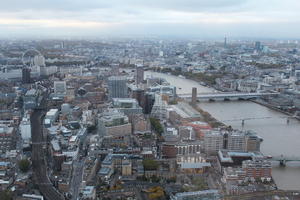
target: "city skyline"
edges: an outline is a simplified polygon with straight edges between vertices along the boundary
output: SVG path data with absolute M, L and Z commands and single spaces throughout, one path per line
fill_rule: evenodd
M 119 0 L 115 0 L 107 2 L 94 0 L 82 1 L 71 1 L 67 0 L 57 1 L 42 1 L 30 0 L 25 3 L 18 0 L 2 2 L 1 6 L 0 23 L 0 38 L 6 38 L 10 37 L 37 38 L 89 38 L 125 36 L 159 36 L 194 37 L 206 39 L 218 38 L 226 36 L 230 38 L 239 38 L 243 37 L 258 38 L 286 38 L 297 39 L 300 32 L 298 27 L 300 15 L 298 11 L 300 7 L 300 3 L 295 0 L 280 1 L 278 0 L 248 0 L 244 1 L 234 0 L 215 0 L 209 1 L 199 0 L 179 1 L 181 0 L 145 1 L 129 0 L 125 2 Z

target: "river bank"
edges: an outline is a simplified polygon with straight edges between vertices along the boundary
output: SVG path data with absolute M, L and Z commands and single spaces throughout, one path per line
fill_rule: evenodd
M 213 102 L 200 102 L 196 104 L 205 112 L 207 112 L 217 120 L 226 123 L 227 126 L 231 126 L 233 129 L 252 130 L 258 133 L 264 140 L 261 146 L 261 152 L 265 155 L 270 155 L 275 156 L 286 155 L 292 157 L 298 157 L 300 154 L 300 143 L 298 139 L 300 136 L 300 123 L 298 120 L 291 118 L 289 124 L 287 124 L 286 119 L 288 116 L 282 112 L 251 101 L 217 101 Z M 278 163 L 273 163 L 272 168 L 272 175 L 275 182 L 279 189 L 286 190 L 300 190 L 300 173 L 299 162 L 290 162 L 284 167 L 280 167 Z M 166 79 L 170 84 L 182 89 L 177 90 L 177 94 L 182 94 L 191 93 L 193 87 L 196 87 L 199 93 L 211 93 L 215 91 L 213 88 L 205 87 L 194 81 L 176 76 L 160 73 L 145 71 L 145 77 L 158 77 Z M 252 119 L 246 121 L 243 127 L 240 119 L 245 119 L 243 118 Z
M 202 115 L 204 122 L 208 123 L 212 128 L 227 127 L 226 124 L 225 124 L 221 122 L 215 118 L 209 113 L 200 108 L 199 106 L 190 104 L 190 105 Z
M 279 112 L 284 113 L 282 114 L 288 115 L 288 116 L 298 120 L 300 120 L 300 117 L 296 116 L 295 116 L 291 113 L 284 111 L 283 110 L 276 107 L 272 105 L 267 103 L 260 100 L 250 100 L 250 101 L 266 107 L 276 111 Z
M 160 71 L 162 72 L 149 71 L 149 72 L 161 74 L 165 74 L 166 76 L 171 75 L 171 76 L 175 76 L 181 79 L 184 79 L 196 82 L 202 87 L 212 89 L 210 90 L 214 90 L 214 92 L 223 92 L 212 83 L 216 82 L 211 80 L 218 77 L 219 76 L 211 76 L 205 75 L 207 76 L 202 75 L 198 76 L 194 74 L 186 72 L 183 72 L 176 70 L 175 71 L 170 69 L 164 69 Z M 256 103 L 260 105 L 264 106 L 268 108 L 287 115 L 294 118 L 298 120 L 300 120 L 300 117 L 296 116 L 293 116 L 293 114 L 278 108 L 272 105 L 258 99 L 256 100 L 250 100 L 251 102 Z M 208 76 L 208 80 L 207 78 Z

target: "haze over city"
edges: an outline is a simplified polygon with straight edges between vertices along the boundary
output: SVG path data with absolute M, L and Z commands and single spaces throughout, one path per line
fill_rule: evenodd
M 0 200 L 214 200 L 259 200 L 300 199 L 300 25 L 300 0 L 89 0 L 2 0 L 0 7 Z
M 298 38 L 300 31 L 299 25 L 300 15 L 300 3 L 296 0 L 212 0 L 208 1 L 204 0 L 150 0 L 112 0 L 108 1 L 90 0 L 81 1 L 79 0 L 51 0 L 46 1 L 32 0 L 25 1 L 19 0 L 12 0 L 10 1 L 2 1 L 0 9 L 0 37 L 4 38 L 11 37 L 53 38 L 57 37 L 62 38 L 96 38 L 106 36 L 116 37 L 127 36 L 164 36 L 195 37 L 205 39 L 213 39 L 227 36 L 233 38 L 274 38 L 293 39 Z

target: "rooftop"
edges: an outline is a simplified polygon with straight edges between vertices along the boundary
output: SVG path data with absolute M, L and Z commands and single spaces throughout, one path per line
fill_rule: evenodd
M 32 96 L 36 95 L 37 91 L 38 90 L 33 89 L 31 89 L 26 92 L 26 96 Z
M 206 162 L 197 162 L 193 163 L 189 162 L 182 162 L 181 164 L 181 168 L 184 169 L 194 169 L 206 167 L 211 167 L 211 164 Z
M 13 133 L 14 128 L 12 127 L 4 126 L 0 126 L 0 133 L 11 134 Z
M 110 81 L 121 80 L 127 80 L 127 77 L 125 76 L 111 76 L 107 79 Z
M 112 169 L 107 167 L 102 167 L 99 172 L 100 175 L 108 175 L 109 173 Z
M 179 193 L 175 194 L 175 197 L 179 198 L 186 197 L 199 196 L 204 195 L 202 196 L 207 195 L 219 195 L 218 190 L 203 190 L 203 191 L 187 192 Z
M 175 105 L 171 105 L 171 108 L 178 114 L 183 118 L 200 117 L 201 117 L 201 114 L 197 111 L 194 109 L 189 105 L 187 103 L 179 102 L 179 103 Z
M 82 190 L 84 191 L 82 191 L 84 195 L 87 195 L 92 194 L 95 188 L 94 186 L 87 186 Z

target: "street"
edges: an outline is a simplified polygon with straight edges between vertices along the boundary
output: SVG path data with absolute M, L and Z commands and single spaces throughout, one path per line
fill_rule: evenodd
M 33 169 L 34 177 L 38 186 L 40 190 L 40 191 L 47 200 L 61 200 L 65 199 L 62 194 L 59 193 L 53 185 L 49 179 L 47 172 L 47 168 L 45 160 L 44 150 L 43 149 L 43 145 L 45 141 L 42 134 L 42 120 L 41 120 L 43 113 L 39 110 L 35 110 L 32 114 L 31 118 L 32 136 L 32 153 Z
M 73 166 L 73 170 L 72 179 L 70 185 L 70 191 L 72 195 L 72 200 L 77 200 L 79 194 L 79 190 L 82 182 L 83 169 L 84 165 L 84 159 L 82 160 L 78 160 L 78 159 L 74 161 Z

